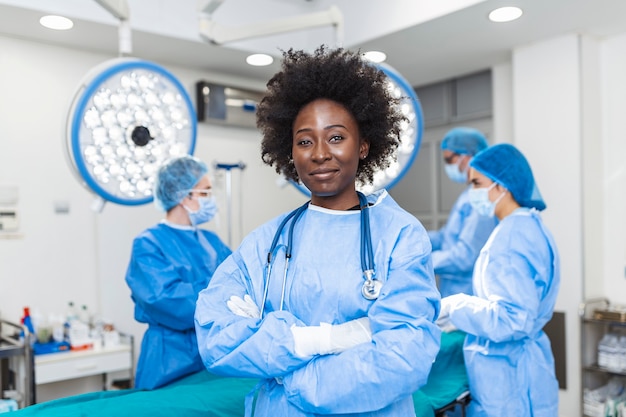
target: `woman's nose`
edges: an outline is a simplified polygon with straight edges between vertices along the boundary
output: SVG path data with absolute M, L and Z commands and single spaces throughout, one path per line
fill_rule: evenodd
M 324 141 L 320 141 L 314 146 L 312 154 L 312 159 L 316 161 L 322 161 L 327 160 L 331 158 L 331 154 L 328 146 Z

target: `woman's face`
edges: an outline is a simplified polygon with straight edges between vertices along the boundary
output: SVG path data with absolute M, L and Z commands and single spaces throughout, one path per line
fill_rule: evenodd
M 189 209 L 193 211 L 198 210 L 200 206 L 196 198 L 203 197 L 207 197 L 211 195 L 212 185 L 208 175 L 204 175 L 194 186 L 192 191 L 180 202 L 183 204 Z
M 345 210 L 359 203 L 355 187 L 355 181 L 359 160 L 367 155 L 369 144 L 360 137 L 358 125 L 351 113 L 342 104 L 326 99 L 317 99 L 302 108 L 294 121 L 292 151 L 294 165 L 300 179 L 312 194 L 311 203 L 330 209 Z
M 490 187 L 493 183 L 493 181 L 478 171 L 470 167 L 469 176 L 469 181 L 473 188 L 477 189 L 478 188 L 486 188 Z M 494 190 L 490 190 L 490 201 L 491 199 L 491 191 Z

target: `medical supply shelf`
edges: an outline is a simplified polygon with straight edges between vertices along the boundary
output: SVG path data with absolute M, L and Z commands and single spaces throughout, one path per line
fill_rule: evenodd
M 598 415 L 605 415 L 602 409 L 602 403 L 596 404 L 585 403 L 585 390 L 594 390 L 606 385 L 613 377 L 623 377 L 626 382 L 626 368 L 620 368 L 610 369 L 599 365 L 598 356 L 598 346 L 605 334 L 614 333 L 620 335 L 626 335 L 626 321 L 597 318 L 596 311 L 608 311 L 612 308 L 610 302 L 607 298 L 594 298 L 582 302 L 579 306 L 581 349 L 581 412 L 584 417 L 594 417 Z
M 24 339 L 28 339 L 28 330 L 20 325 L 6 320 L 0 319 L 0 398 L 4 399 L 8 398 L 16 400 L 20 408 L 22 408 L 35 403 L 34 361 L 31 347 L 29 343 L 24 343 Z

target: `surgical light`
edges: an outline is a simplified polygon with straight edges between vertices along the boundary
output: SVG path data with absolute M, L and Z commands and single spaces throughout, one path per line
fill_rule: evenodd
M 364 58 L 374 63 L 381 63 L 385 61 L 387 57 L 385 53 L 381 51 L 368 51 L 363 54 Z
M 182 85 L 171 73 L 156 64 L 134 58 L 118 58 L 106 62 L 91 70 L 81 82 L 69 112 L 67 121 L 66 150 L 72 166 L 79 179 L 87 188 L 98 196 L 94 209 L 101 210 L 105 201 L 126 205 L 138 205 L 151 202 L 155 171 L 168 158 L 193 153 L 196 136 L 196 118 L 191 101 Z
M 249 55 L 246 59 L 246 61 L 249 65 L 256 66 L 265 66 L 269 65 L 273 63 L 273 59 L 270 55 L 264 54 L 251 54 L 253 55 Z
M 395 186 L 409 170 L 412 164 L 416 158 L 420 148 L 423 128 L 423 116 L 420 103 L 414 90 L 406 80 L 393 68 L 383 63 L 373 64 L 384 72 L 387 77 L 387 87 L 390 91 L 392 97 L 399 100 L 397 106 L 399 111 L 404 115 L 406 120 L 401 125 L 401 130 L 399 134 L 400 142 L 396 155 L 398 159 L 389 161 L 390 165 L 387 169 L 376 172 L 372 183 L 358 186 L 358 190 L 367 195 L 384 188 L 389 190 Z M 301 183 L 290 182 L 305 195 L 310 196 L 310 191 Z
M 73 24 L 72 20 L 62 16 L 54 15 L 47 15 L 40 18 L 40 24 L 45 27 L 50 29 L 59 30 L 67 30 L 72 28 Z
M 507 22 L 515 20 L 522 16 L 523 12 L 520 8 L 512 6 L 506 6 L 508 7 L 503 7 L 495 9 L 489 13 L 489 19 L 494 22 L 498 23 L 503 22 Z

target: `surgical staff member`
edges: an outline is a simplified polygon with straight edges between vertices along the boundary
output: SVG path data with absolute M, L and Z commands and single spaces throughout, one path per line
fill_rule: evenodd
M 137 368 L 135 384 L 137 388 L 152 389 L 160 387 L 182 377 L 204 369 L 198 350 L 194 324 L 194 316 L 197 294 L 206 287 L 216 268 L 232 252 L 215 233 L 197 227 L 211 220 L 217 209 L 215 201 L 211 194 L 211 185 L 206 164 L 198 159 L 188 155 L 168 160 L 158 171 L 155 183 L 154 196 L 155 202 L 165 213 L 165 219 L 144 231 L 134 239 L 131 257 L 126 276 L 126 281 L 131 290 L 131 296 L 135 304 L 135 318 L 138 322 L 147 323 L 148 327 L 143 337 Z
M 482 216 L 477 213 L 468 200 L 469 186 L 459 196 L 451 209 L 446 224 L 438 230 L 428 232 L 433 248 L 432 258 L 435 273 L 438 277 L 438 286 L 442 297 L 459 293 L 472 294 L 472 273 L 474 264 L 481 250 L 497 223 L 496 217 Z M 468 185 L 469 179 L 469 165 L 474 155 L 488 147 L 487 140 L 481 132 L 475 129 L 467 127 L 456 127 L 447 132 L 442 141 L 441 148 L 447 176 L 454 182 Z
M 474 268 L 474 296 L 459 294 L 443 298 L 438 324 L 447 329 L 457 328 L 467 333 L 464 349 L 464 354 L 472 399 L 469 409 L 469 417 L 484 416 L 553 417 L 558 415 L 558 385 L 555 375 L 554 361 L 549 339 L 542 329 L 552 316 L 560 282 L 559 256 L 553 238 L 539 214 L 546 206 L 538 190 L 529 164 L 521 152 L 510 144 L 495 145 L 476 155 L 470 163 L 470 179 L 473 186 L 469 196 L 470 202 L 481 215 L 498 217 L 500 221 L 482 250 Z
M 207 289 L 200 292 L 196 312 L 196 325 L 201 356 L 210 371 L 221 375 L 261 378 L 254 416 L 316 416 L 320 415 L 415 416 L 412 393 L 425 383 L 440 342 L 440 329 L 434 324 L 440 297 L 435 284 L 427 233 L 418 220 L 400 207 L 384 189 L 366 197 L 357 193 L 356 182 L 370 183 L 375 172 L 386 167 L 399 142 L 398 134 L 403 116 L 397 111 L 386 85 L 386 75 L 355 52 L 321 47 L 312 53 L 292 50 L 285 52 L 281 70 L 268 83 L 268 89 L 257 110 L 257 125 L 263 134 L 262 159 L 292 181 L 301 181 L 311 191 L 311 199 L 280 229 L 284 214 L 255 229 L 217 270 Z M 277 230 L 277 246 L 270 257 L 271 271 L 265 266 Z M 374 279 L 370 282 L 365 271 L 375 271 Z

